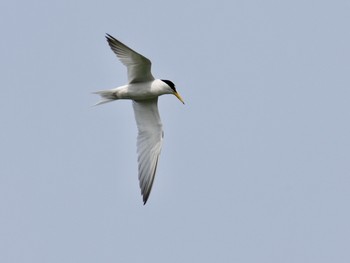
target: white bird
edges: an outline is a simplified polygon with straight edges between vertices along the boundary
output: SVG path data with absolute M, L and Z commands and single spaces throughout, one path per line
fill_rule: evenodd
M 138 130 L 137 144 L 138 162 L 138 177 L 144 204 L 146 204 L 150 194 L 155 176 L 162 145 L 163 134 L 162 125 L 157 106 L 158 96 L 166 94 L 174 94 L 184 105 L 184 101 L 176 90 L 174 83 L 169 80 L 154 79 L 151 70 L 151 61 L 145 57 L 128 47 L 107 33 L 106 38 L 110 47 L 122 63 L 127 67 L 128 77 L 128 84 L 113 89 L 94 92 L 100 95 L 102 99 L 95 105 L 98 105 L 120 99 L 129 99 L 133 101 L 133 107 Z

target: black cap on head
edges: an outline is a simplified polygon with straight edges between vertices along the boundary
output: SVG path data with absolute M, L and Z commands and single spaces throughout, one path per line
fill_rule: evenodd
M 175 84 L 171 81 L 169 80 L 161 80 L 164 82 L 173 90 L 176 92 Z

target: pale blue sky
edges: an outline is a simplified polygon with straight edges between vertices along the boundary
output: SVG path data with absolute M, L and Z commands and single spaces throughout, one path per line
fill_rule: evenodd
M 207 2 L 181 1 L 80 1 L 1 1 L 0 6 L 0 27 L 2 38 L 0 42 L 1 101 L 0 106 L 0 259 L 0 263 L 151 262 L 238 262 L 242 263 L 319 262 L 350 262 L 350 190 L 350 33 L 350 1 L 217 1 Z M 153 190 L 147 205 L 143 206 L 137 179 L 136 126 L 130 101 L 120 101 L 94 108 L 90 107 L 99 99 L 90 92 L 115 87 L 126 83 L 126 70 L 113 54 L 104 38 L 104 33 L 109 33 L 152 60 L 154 77 L 173 80 L 186 103 L 185 107 L 173 96 L 162 96 L 159 105 L 165 132 L 165 139 Z

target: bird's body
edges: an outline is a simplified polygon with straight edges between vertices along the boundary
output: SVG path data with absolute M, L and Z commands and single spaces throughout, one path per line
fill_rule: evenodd
M 165 94 L 173 94 L 183 103 L 184 103 L 181 97 L 177 92 L 173 83 L 168 80 L 155 79 L 151 73 L 151 64 L 150 60 L 139 54 L 111 36 L 107 34 L 106 38 L 111 48 L 128 70 L 128 84 L 113 89 L 94 92 L 101 96 L 102 100 L 95 105 L 97 105 L 121 99 L 128 99 L 133 101 L 133 107 L 138 130 L 137 144 L 139 180 L 144 203 L 146 203 L 150 194 L 152 187 L 157 167 L 159 157 L 162 145 L 163 134 L 162 125 L 157 106 L 158 97 Z
M 152 99 L 165 94 L 173 94 L 171 92 L 163 81 L 158 79 L 152 81 L 133 83 L 129 84 L 118 87 L 113 89 L 95 92 L 102 96 L 103 100 L 98 103 L 99 104 L 108 102 L 119 99 L 126 99 L 140 101 Z

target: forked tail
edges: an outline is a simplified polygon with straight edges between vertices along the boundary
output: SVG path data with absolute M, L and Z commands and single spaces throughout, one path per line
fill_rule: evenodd
M 103 90 L 101 91 L 93 92 L 93 94 L 97 94 L 101 96 L 101 100 L 94 105 L 95 106 L 99 105 L 113 101 L 117 99 L 114 91 L 110 90 Z

